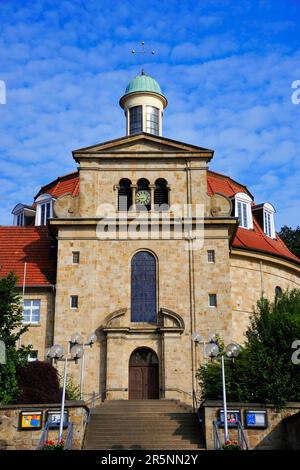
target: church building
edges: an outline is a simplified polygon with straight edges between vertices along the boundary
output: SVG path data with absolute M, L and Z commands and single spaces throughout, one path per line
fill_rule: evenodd
M 157 81 L 142 72 L 128 84 L 119 102 L 125 116 L 126 136 L 72 151 L 77 170 L 48 183 L 36 195 L 32 204 L 18 204 L 13 210 L 13 226 L 0 228 L 0 263 L 2 276 L 12 270 L 18 275 L 18 285 L 24 299 L 24 321 L 30 328 L 21 338 L 22 344 L 32 344 L 34 350 L 29 360 L 44 360 L 47 349 L 54 344 L 60 344 L 68 351 L 71 336 L 78 332 L 84 339 L 94 331 L 98 338 L 93 347 L 85 349 L 84 390 L 86 396 L 93 392 L 105 399 L 129 399 L 174 398 L 190 403 L 193 391 L 197 389 L 196 372 L 200 364 L 206 361 L 205 344 L 217 333 L 227 344 L 234 341 L 243 344 L 249 319 L 258 299 L 263 295 L 272 300 L 284 290 L 300 287 L 300 260 L 291 253 L 275 231 L 276 210 L 270 201 L 257 201 L 245 185 L 210 169 L 214 154 L 213 150 L 163 137 L 163 116 L 168 103 Z M 79 383 L 80 366 L 70 363 L 70 372 L 75 383 Z

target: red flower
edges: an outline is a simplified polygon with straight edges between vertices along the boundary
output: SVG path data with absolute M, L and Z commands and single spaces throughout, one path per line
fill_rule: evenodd
M 225 445 L 230 445 L 231 443 L 230 439 L 229 441 L 228 439 L 225 443 Z

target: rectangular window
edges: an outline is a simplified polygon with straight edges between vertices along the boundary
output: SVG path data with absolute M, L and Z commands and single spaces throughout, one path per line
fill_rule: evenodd
M 76 295 L 72 295 L 70 298 L 70 304 L 71 308 L 76 309 L 78 308 L 78 296 Z
M 38 360 L 38 351 L 36 350 L 34 350 L 30 352 L 28 356 L 28 362 L 33 362 Z
M 40 205 L 40 225 L 46 225 L 48 220 L 51 216 L 51 202 L 47 202 Z
M 142 132 L 142 106 L 137 106 L 130 108 L 129 112 L 130 120 L 130 134 L 134 134 Z
M 45 204 L 42 204 L 41 207 L 41 225 L 45 225 L 45 208 L 46 210 Z
M 240 226 L 245 228 L 249 228 L 248 219 L 248 204 L 243 202 L 238 201 L 237 204 L 237 215 L 239 220 Z
M 24 300 L 23 321 L 24 323 L 37 324 L 40 322 L 40 300 Z
M 207 250 L 207 259 L 209 263 L 215 263 L 215 250 Z
M 158 135 L 159 135 L 159 110 L 156 108 L 151 106 L 147 106 L 146 109 L 146 132 L 151 134 Z
M 23 223 L 24 220 L 23 213 L 21 213 L 17 215 L 17 226 L 21 226 L 25 225 Z
M 73 264 L 79 264 L 80 256 L 80 252 L 78 251 L 73 251 L 72 254 L 73 260 Z
M 216 307 L 217 305 L 217 295 L 215 294 L 209 294 L 209 306 L 212 307 Z
M 271 220 L 271 214 L 265 211 L 264 214 L 265 234 L 272 238 Z

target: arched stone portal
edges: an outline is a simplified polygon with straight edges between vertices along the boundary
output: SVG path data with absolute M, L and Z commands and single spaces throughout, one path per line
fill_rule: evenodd
M 131 355 L 129 362 L 129 399 L 159 399 L 159 367 L 158 358 L 155 352 L 149 348 L 137 348 Z

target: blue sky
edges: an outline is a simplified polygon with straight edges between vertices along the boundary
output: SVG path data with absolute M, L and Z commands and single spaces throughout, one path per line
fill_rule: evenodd
M 144 57 L 145 72 L 157 79 L 169 101 L 164 117 L 164 136 L 214 149 L 215 153 L 210 169 L 227 174 L 248 186 L 258 203 L 267 201 L 275 204 L 277 230 L 285 223 L 294 227 L 299 224 L 300 180 L 300 105 L 291 104 L 292 82 L 300 78 L 300 0 L 272 0 L 126 1 L 79 0 L 43 1 L 0 0 L 0 79 L 6 82 L 7 102 L 0 107 L 0 225 L 11 224 L 11 210 L 17 202 L 31 203 L 40 186 L 76 168 L 72 159 L 71 150 L 125 135 L 124 116 L 117 103 L 129 80 L 139 73 L 142 63 L 142 56 L 129 54 L 144 39 L 147 50 L 156 49 L 157 55 Z

